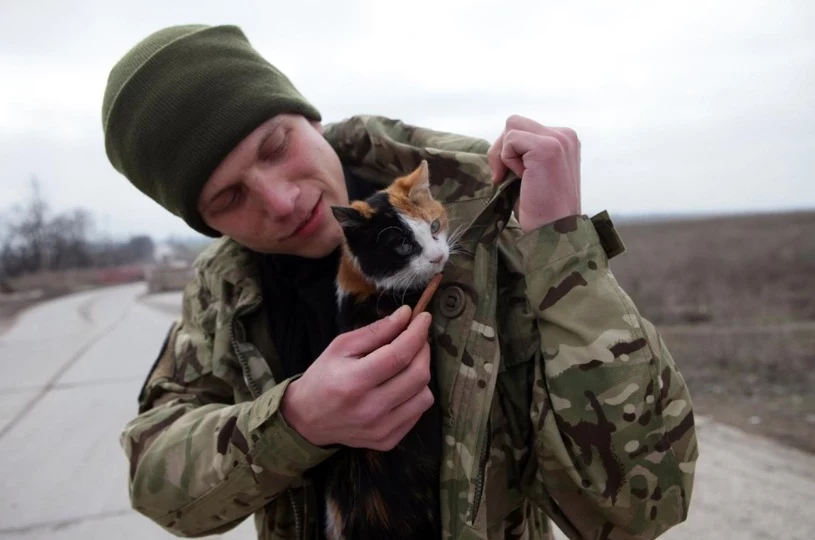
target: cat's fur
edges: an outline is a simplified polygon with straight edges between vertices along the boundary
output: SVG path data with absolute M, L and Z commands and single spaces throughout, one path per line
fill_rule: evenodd
M 341 333 L 363 326 L 389 314 L 403 304 L 414 305 L 432 276 L 441 271 L 450 254 L 447 213 L 442 205 L 432 197 L 429 188 L 427 163 L 423 161 L 416 170 L 395 180 L 388 188 L 379 191 L 364 201 L 354 201 L 347 207 L 332 207 L 334 214 L 342 226 L 345 235 L 337 280 L 338 324 Z M 384 452 L 346 447 L 339 451 L 328 464 L 325 491 L 326 512 L 325 529 L 329 540 L 383 539 L 392 540 L 420 538 L 424 540 L 440 538 L 441 532 L 439 513 L 439 471 L 441 455 L 441 418 L 438 406 L 434 404 L 392 451 Z M 435 378 L 431 369 L 431 389 L 438 403 Z

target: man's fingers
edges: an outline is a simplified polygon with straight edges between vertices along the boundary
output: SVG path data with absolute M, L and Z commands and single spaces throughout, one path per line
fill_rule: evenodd
M 493 181 L 500 180 L 510 170 L 521 177 L 525 169 L 523 158 L 525 153 L 534 147 L 529 144 L 523 144 L 527 141 L 535 141 L 538 136 L 553 139 L 558 142 L 561 149 L 569 161 L 570 168 L 579 168 L 580 142 L 575 131 L 567 127 L 548 127 L 530 119 L 519 115 L 512 115 L 506 120 L 505 128 L 486 154 L 490 168 L 493 172 Z
M 505 132 L 512 131 L 523 131 L 535 134 L 544 134 L 546 129 L 542 124 L 523 116 L 517 115 L 512 115 L 507 118 L 505 126 Z
M 404 329 L 408 323 L 411 311 L 408 306 L 402 306 L 391 315 L 376 321 L 368 325 L 346 333 L 337 338 L 336 345 L 340 350 L 336 351 L 345 356 L 364 356 L 378 349 L 394 340 Z
M 382 451 L 387 451 L 396 446 L 415 425 L 425 411 L 433 405 L 434 398 L 429 388 L 425 388 L 401 405 L 392 410 L 389 416 L 389 423 L 390 429 L 384 429 L 375 434 L 365 446 Z
M 528 118 L 517 115 L 513 115 L 508 118 L 504 132 L 518 131 L 536 135 L 552 137 L 556 139 L 560 142 L 570 159 L 579 154 L 580 146 L 580 142 L 576 133 L 572 128 L 564 127 L 553 127 L 545 126 Z
M 428 387 L 424 387 L 421 391 L 417 393 L 410 399 L 392 410 L 390 416 L 393 425 L 403 425 L 411 422 L 415 423 L 424 412 L 431 407 L 434 402 L 434 396 Z
M 562 143 L 570 148 L 575 147 L 580 143 L 577 134 L 572 128 L 566 127 L 545 126 L 531 119 L 518 115 L 512 115 L 507 120 L 504 132 L 515 131 L 520 131 L 543 136 L 551 136 L 557 138 Z
M 424 312 L 417 316 L 409 326 L 390 343 L 383 346 L 362 358 L 354 366 L 356 376 L 363 380 L 365 388 L 371 388 L 379 385 L 404 370 L 408 366 L 419 351 L 427 343 L 427 334 L 431 318 L 430 313 Z
M 526 169 L 524 160 L 528 153 L 533 152 L 538 152 L 544 147 L 555 145 L 559 146 L 559 142 L 555 139 L 523 131 L 512 130 L 507 132 L 505 138 L 505 142 L 501 156 L 502 161 L 518 176 L 522 177 Z
M 392 408 L 402 404 L 411 398 L 430 382 L 430 345 L 426 340 L 423 346 L 411 361 L 408 367 L 383 383 L 375 390 L 377 402 L 389 404 Z
M 527 167 L 523 161 L 533 156 L 550 163 L 556 160 L 562 161 L 570 165 L 566 159 L 566 149 L 558 138 L 546 135 L 540 135 L 519 131 L 511 131 L 506 134 L 504 149 L 502 153 L 502 158 L 513 171 L 520 176 Z M 520 174 L 516 169 L 521 170 Z
M 503 163 L 519 177 L 523 177 L 524 168 L 521 148 L 523 147 L 518 140 L 517 132 L 509 132 L 505 138 L 505 142 L 500 156 Z
M 488 163 L 492 172 L 492 181 L 500 181 L 506 175 L 507 168 L 501 159 L 501 154 L 504 143 L 504 136 L 505 132 L 502 132 L 501 134 L 492 145 L 488 151 L 487 154 Z

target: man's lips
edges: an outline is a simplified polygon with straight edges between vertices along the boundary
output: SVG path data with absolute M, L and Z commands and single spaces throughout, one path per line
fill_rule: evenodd
M 295 236 L 307 225 L 317 212 L 318 206 L 321 200 L 322 196 L 320 196 L 310 210 L 302 219 L 293 231 L 283 237 L 283 241 L 289 239 Z

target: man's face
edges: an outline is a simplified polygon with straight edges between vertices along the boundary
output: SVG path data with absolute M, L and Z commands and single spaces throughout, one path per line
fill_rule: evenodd
M 261 125 L 236 146 L 210 176 L 199 197 L 198 209 L 207 225 L 247 247 L 259 252 L 290 254 L 313 258 L 325 256 L 338 246 L 342 237 L 342 231 L 329 206 L 349 204 L 341 163 L 335 152 L 323 137 L 321 126 L 299 115 L 278 115 Z

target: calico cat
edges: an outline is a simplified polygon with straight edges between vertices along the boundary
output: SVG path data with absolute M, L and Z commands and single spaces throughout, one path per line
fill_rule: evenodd
M 413 172 L 398 178 L 387 188 L 379 191 L 363 201 L 354 201 L 347 207 L 331 207 L 345 235 L 337 280 L 338 323 L 340 333 L 368 324 L 391 313 L 404 304 L 414 306 L 424 288 L 434 275 L 441 272 L 450 255 L 452 239 L 448 237 L 448 217 L 444 207 L 430 194 L 427 162 L 423 161 Z M 325 529 L 328 540 L 386 539 L 390 540 L 411 539 L 433 540 L 441 537 L 439 510 L 439 471 L 441 456 L 441 414 L 435 402 L 395 448 L 387 452 L 346 447 L 333 456 L 325 480 Z M 432 368 L 430 389 L 438 400 Z

